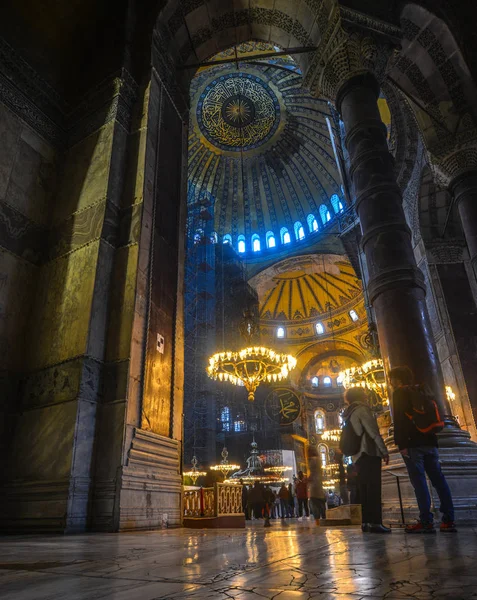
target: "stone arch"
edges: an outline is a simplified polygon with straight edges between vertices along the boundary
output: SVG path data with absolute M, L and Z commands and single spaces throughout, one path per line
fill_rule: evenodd
M 445 234 L 445 239 L 458 237 L 462 237 L 462 230 L 460 225 L 460 221 L 456 212 L 456 208 L 452 206 L 452 199 L 448 190 L 439 186 L 435 181 L 431 170 L 426 163 L 421 173 L 419 196 L 418 200 L 419 204 L 419 221 L 421 236 L 425 244 L 427 244 L 441 237 Z
M 288 3 L 286 10 L 273 6 L 265 0 L 257 0 L 252 4 L 247 0 L 176 0 L 171 2 L 159 13 L 155 26 L 154 36 L 155 42 L 161 54 L 166 53 L 169 57 L 169 64 L 162 64 L 166 71 L 200 62 L 217 53 L 235 45 L 251 40 L 270 42 L 284 48 L 295 47 L 315 47 L 319 45 L 331 23 L 330 15 L 336 11 L 337 4 L 336 0 L 327 0 L 320 2 L 313 0 L 298 0 Z M 308 54 L 299 54 L 296 59 L 303 74 L 307 72 L 311 59 Z M 180 78 L 184 86 L 196 70 L 192 68 L 181 72 L 189 74 Z
M 477 152 L 474 147 L 477 136 L 477 87 L 474 83 L 471 73 L 456 39 L 445 21 L 436 12 L 432 12 L 420 4 L 410 2 L 403 6 L 400 17 L 403 34 L 402 49 L 395 61 L 389 75 L 390 79 L 407 97 L 411 106 L 431 161 L 432 167 L 442 183 L 446 183 L 459 172 L 466 169 L 470 163 L 477 162 Z M 457 149 L 461 150 L 457 156 Z

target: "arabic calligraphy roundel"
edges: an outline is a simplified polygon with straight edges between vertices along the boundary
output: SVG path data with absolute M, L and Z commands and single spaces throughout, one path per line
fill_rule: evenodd
M 282 425 L 287 425 L 292 423 L 300 416 L 301 410 L 301 405 L 298 396 L 291 390 L 287 388 L 275 388 L 267 397 L 265 403 L 265 408 L 267 416 L 276 423 Z
M 229 73 L 218 78 L 210 83 L 201 94 L 197 107 L 197 118 L 200 129 L 207 139 L 217 147 L 223 150 L 236 151 L 253 149 L 270 139 L 277 129 L 279 122 L 280 107 L 277 97 L 268 84 L 255 75 L 240 73 Z

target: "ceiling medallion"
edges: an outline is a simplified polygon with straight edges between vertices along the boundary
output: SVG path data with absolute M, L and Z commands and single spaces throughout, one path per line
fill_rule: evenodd
M 197 107 L 197 120 L 201 131 L 210 142 L 220 149 L 231 151 L 249 150 L 257 147 L 270 139 L 275 132 L 279 124 L 280 108 L 277 97 L 268 84 L 260 78 L 254 75 L 242 73 L 229 73 L 218 78 L 209 83 L 201 95 Z

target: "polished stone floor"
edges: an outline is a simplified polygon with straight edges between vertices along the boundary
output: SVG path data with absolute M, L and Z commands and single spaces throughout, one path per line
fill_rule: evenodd
M 342 600 L 377 599 L 426 600 L 448 598 L 455 600 L 477 599 L 477 528 L 468 528 L 456 534 L 438 534 L 431 536 L 409 536 L 398 530 L 389 535 L 363 534 L 356 528 L 315 528 L 308 522 L 287 524 L 273 523 L 271 529 L 264 529 L 259 521 L 242 530 L 199 531 L 181 530 L 118 534 L 94 534 L 75 536 L 29 536 L 0 538 L 0 600 L 53 600 L 106 599 L 110 600 L 219 599 Z

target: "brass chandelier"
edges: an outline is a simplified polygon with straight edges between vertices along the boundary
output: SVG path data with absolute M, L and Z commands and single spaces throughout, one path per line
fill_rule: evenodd
M 225 351 L 217 353 L 210 357 L 207 369 L 208 376 L 212 379 L 222 381 L 228 381 L 235 385 L 244 386 L 248 392 L 248 399 L 254 402 L 256 389 L 263 382 L 273 383 L 281 381 L 286 378 L 291 370 L 295 368 L 297 361 L 293 356 L 276 352 L 272 349 L 261 346 L 251 346 L 252 337 L 258 332 L 258 328 L 250 311 L 245 311 L 243 321 L 240 327 L 240 333 L 249 341 L 250 346 L 237 351 Z
M 184 477 L 189 477 L 192 481 L 193 485 L 195 485 L 198 478 L 207 475 L 207 471 L 201 471 L 197 468 L 198 462 L 198 461 L 195 455 L 192 458 L 191 462 L 192 466 L 191 470 L 182 473 Z
M 389 405 L 389 400 L 385 377 L 384 364 L 382 358 L 375 358 L 357 367 L 351 367 L 340 373 L 343 382 L 343 386 L 347 389 L 353 387 L 361 387 L 366 388 L 374 392 L 379 399 L 382 405 Z
M 232 464 L 228 463 L 228 452 L 225 446 L 221 452 L 222 460 L 219 464 L 210 466 L 210 470 L 220 471 L 223 475 L 225 479 L 231 470 L 235 471 L 240 469 L 240 465 Z

